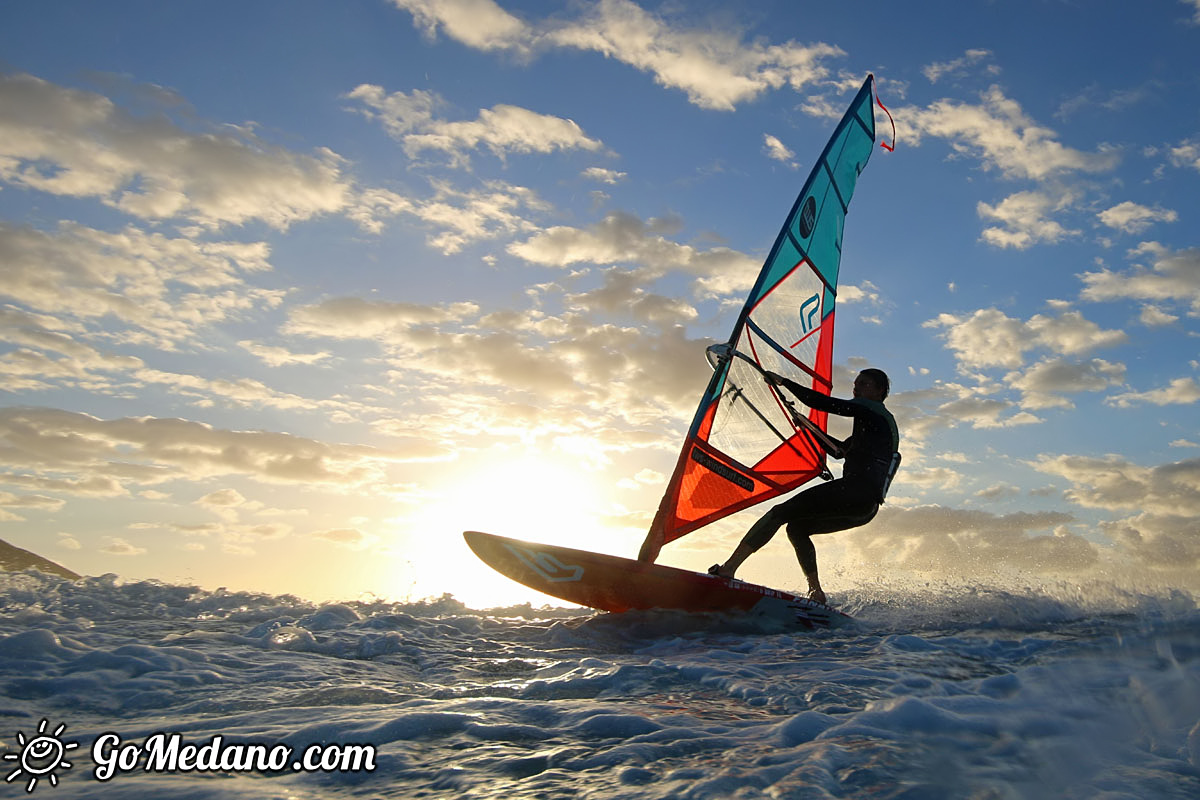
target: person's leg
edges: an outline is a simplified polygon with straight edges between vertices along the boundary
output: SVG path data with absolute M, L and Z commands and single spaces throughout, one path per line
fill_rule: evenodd
M 803 500 L 788 508 L 787 534 L 809 586 L 809 598 L 824 604 L 827 598 L 820 584 L 815 547 L 810 537 L 822 533 L 830 533 L 863 525 L 874 517 L 879 505 L 875 499 L 838 480 L 815 487 L 804 494 Z
M 750 528 L 729 558 L 722 564 L 716 564 L 708 571 L 712 574 L 732 578 L 745 560 L 752 554 L 763 547 L 771 539 L 786 520 L 786 516 L 780 512 L 786 503 L 771 509 L 765 514 Z
M 808 597 L 822 604 L 826 603 L 826 596 L 820 584 L 815 548 L 809 535 L 793 536 L 789 525 L 789 539 L 793 546 L 802 570 L 806 578 L 809 588 Z

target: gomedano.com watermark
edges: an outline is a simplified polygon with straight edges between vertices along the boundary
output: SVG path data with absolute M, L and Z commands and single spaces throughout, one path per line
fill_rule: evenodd
M 135 772 L 165 774 L 253 772 L 265 773 L 298 772 L 372 772 L 375 768 L 376 746 L 367 744 L 313 743 L 298 751 L 286 744 L 227 741 L 223 735 L 215 735 L 199 742 L 187 742 L 181 733 L 157 732 L 138 742 L 124 741 L 119 733 L 107 732 L 98 736 L 92 744 L 93 778 L 104 783 L 121 775 Z M 5 754 L 4 760 L 17 763 L 4 779 L 6 783 L 23 783 L 27 793 L 32 793 L 43 778 L 53 786 L 59 784 L 58 772 L 73 767 L 68 755 L 80 745 L 61 738 L 67 725 L 59 725 L 51 732 L 47 719 L 42 721 L 34 736 L 28 737 L 19 730 L 16 737 L 21 749 Z
M 295 758 L 291 746 L 225 741 L 221 735 L 214 735 L 201 744 L 185 743 L 181 733 L 157 733 L 150 736 L 140 745 L 131 742 L 123 743 L 117 733 L 105 733 L 98 737 L 92 747 L 92 758 L 95 763 L 94 776 L 101 781 L 111 780 L 118 773 L 139 770 L 149 773 L 190 772 L 276 772 L 289 770 L 311 772 L 341 772 L 374 771 L 375 749 L 373 745 L 351 744 L 311 744 Z

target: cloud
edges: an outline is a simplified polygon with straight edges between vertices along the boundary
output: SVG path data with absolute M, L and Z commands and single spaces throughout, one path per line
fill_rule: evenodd
M 1025 352 L 1043 347 L 1058 355 L 1079 355 L 1095 349 L 1118 346 L 1129 339 L 1123 331 L 1102 329 L 1076 311 L 1063 313 L 1058 318 L 1037 314 L 1026 322 L 1009 317 L 997 308 L 978 310 L 968 317 L 945 313 L 924 323 L 924 327 L 946 329 L 942 335 L 959 362 L 960 369 L 998 367 L 1017 369 L 1023 365 Z
M 1005 417 L 1004 414 L 1015 410 L 1015 404 L 1006 400 L 975 395 L 969 395 L 946 403 L 938 407 L 938 414 L 951 424 L 968 423 L 978 429 L 1003 428 L 1040 423 L 1041 419 L 1027 412 L 1018 413 Z
M 1131 89 L 1117 88 L 1104 88 L 1097 84 L 1089 85 L 1077 95 L 1064 101 L 1054 116 L 1064 120 L 1084 109 L 1098 108 L 1111 112 L 1124 112 L 1153 96 L 1154 92 L 1163 89 L 1163 84 L 1156 80 L 1150 80 L 1140 86 Z
M 1107 226 L 1125 233 L 1138 233 L 1149 227 L 1156 222 L 1175 222 L 1178 218 L 1177 212 L 1167 209 L 1146 207 L 1129 201 L 1125 201 L 1101 212 L 1097 215 L 1101 222 Z
M 1186 5 L 1193 6 L 1195 10 L 1191 21 L 1193 24 L 1200 25 L 1200 0 L 1179 0 Z
M 284 333 L 338 339 L 354 339 L 401 340 L 405 334 L 416 327 L 451 322 L 461 322 L 478 316 L 480 307 L 470 302 L 457 302 L 433 306 L 402 302 L 372 301 L 351 297 L 341 297 L 291 309 Z
M 312 533 L 311 536 L 353 550 L 363 550 L 369 547 L 377 541 L 378 537 L 363 532 L 355 528 L 340 528 L 324 530 Z
M 922 68 L 922 72 L 931 83 L 936 83 L 945 76 L 957 76 L 965 73 L 967 69 L 992 56 L 991 51 L 984 49 L 968 49 L 962 57 L 946 62 L 936 62 Z M 999 70 L 992 66 L 988 71 L 993 73 Z
M 549 19 L 539 23 L 524 22 L 489 0 L 392 0 L 400 8 L 413 14 L 415 24 L 430 36 L 439 31 L 468 46 L 485 51 L 506 51 L 525 58 L 537 50 L 564 48 L 595 52 L 653 75 L 658 84 L 685 92 L 690 102 L 705 109 L 731 110 L 768 90 L 789 86 L 798 91 L 828 76 L 823 61 L 845 54 L 839 48 L 821 43 L 805 46 L 790 42 L 780 45 L 744 41 L 739 33 L 724 27 L 705 30 L 679 27 L 627 0 L 606 0 L 580 7 L 577 19 Z
M 725 247 L 700 251 L 691 246 L 671 241 L 657 233 L 659 226 L 657 220 L 643 221 L 628 213 L 614 212 L 588 229 L 559 226 L 548 228 L 523 241 L 510 244 L 507 249 L 511 253 L 531 263 L 548 266 L 565 267 L 580 263 L 604 265 L 633 264 L 646 279 L 654 279 L 673 271 L 686 273 L 696 278 L 695 291 L 700 296 L 736 295 L 749 291 L 762 263 Z
M 16 318 L 13 311 L 7 312 L 8 327 L 24 331 L 22 342 L 80 358 L 91 347 L 69 341 L 66 335 L 86 330 L 61 320 L 65 316 L 88 322 L 117 320 L 132 329 L 117 338 L 162 348 L 192 337 L 199 328 L 229 319 L 249 310 L 274 307 L 282 302 L 283 292 L 255 288 L 246 283 L 245 276 L 270 269 L 266 243 L 202 242 L 150 233 L 131 226 L 112 234 L 69 222 L 61 223 L 54 233 L 0 222 L 0 294 L 35 312 L 45 312 L 49 316 Z M 98 367 L 94 356 L 87 361 Z
M 566 305 L 561 314 L 552 315 L 540 310 L 500 311 L 481 316 L 471 303 L 429 307 L 341 298 L 294 310 L 284 331 L 292 335 L 377 342 L 390 366 L 389 381 L 404 386 L 416 380 L 443 390 L 435 411 L 428 408 L 403 420 L 381 421 L 392 435 L 425 431 L 427 436 L 443 435 L 454 441 L 475 432 L 501 437 L 530 437 L 586 433 L 600 439 L 614 441 L 638 436 L 640 425 L 653 426 L 655 444 L 664 439 L 664 427 L 688 412 L 706 379 L 702 351 L 712 341 L 689 339 L 678 321 L 690 319 L 695 312 L 683 302 L 647 291 L 645 276 L 618 268 L 605 271 L 602 285 L 571 293 L 552 286 L 533 292 L 539 305 L 552 293 Z M 639 324 L 620 325 L 607 320 L 614 313 L 631 315 Z
M 1118 161 L 1117 153 L 1107 150 L 1087 153 L 1064 146 L 1056 138 L 1055 132 L 1039 125 L 1025 113 L 1017 102 L 1006 97 L 999 86 L 993 86 L 981 95 L 981 104 L 976 105 L 940 100 L 925 108 L 911 108 L 895 114 L 904 121 L 905 130 L 899 135 L 918 145 L 922 137 L 931 136 L 946 139 L 957 153 L 979 158 L 985 169 L 996 169 L 1006 178 L 1042 181 L 1061 174 L 1073 172 L 1104 172 L 1113 169 Z
M 576 122 L 503 103 L 480 111 L 476 120 L 451 122 L 436 119 L 432 112 L 442 101 L 435 95 L 417 90 L 410 94 L 399 92 L 389 94 L 379 85 L 362 84 L 349 93 L 348 97 L 365 105 L 359 112 L 370 119 L 379 119 L 391 135 L 403 144 L 407 155 L 414 157 L 426 149 L 444 152 L 455 166 L 469 166 L 467 151 L 485 147 L 500 159 L 510 153 L 548 153 L 557 150 L 579 149 L 593 151 L 602 149 L 602 143 L 586 136 Z
M 414 18 L 414 24 L 432 39 L 441 29 L 448 36 L 470 47 L 481 50 L 527 50 L 533 33 L 526 24 L 491 0 L 392 0 L 397 7 L 410 12 Z
M 781 140 L 774 136 L 769 134 L 764 134 L 764 145 L 763 152 L 770 158 L 784 163 L 793 168 L 799 166 L 795 160 L 795 154 L 785 146 Z
M 1136 256 L 1150 256 L 1153 262 L 1150 269 L 1140 265 L 1125 273 L 1116 273 L 1106 268 L 1098 272 L 1088 272 L 1079 276 L 1085 285 L 1080 298 L 1091 301 L 1142 300 L 1163 302 L 1174 301 L 1190 304 L 1192 315 L 1200 315 L 1200 248 L 1173 251 L 1157 243 L 1144 243 L 1132 253 Z
M 366 446 L 329 444 L 290 434 L 219 429 L 203 423 L 180 419 L 148 417 L 105 419 L 74 412 L 46 408 L 12 407 L 0 409 L 0 465 L 13 473 L 44 475 L 67 472 L 77 480 L 97 476 L 151 485 L 178 478 L 197 479 L 241 474 L 266 483 L 294 483 L 328 488 L 357 487 L 384 480 L 385 465 L 404 459 L 404 454 Z
M 1175 315 L 1170 314 L 1155 306 L 1149 305 L 1145 305 L 1142 309 L 1139 315 L 1139 322 L 1148 327 L 1163 327 L 1174 323 L 1178 321 L 1179 317 Z
M 6 492 L 0 492 L 0 506 L 7 508 L 14 508 L 49 511 L 58 511 L 66 504 L 63 500 L 42 495 L 16 495 Z
M 1003 248 L 1026 249 L 1037 243 L 1055 243 L 1069 237 L 1078 236 L 1082 231 L 1069 229 L 1048 217 L 1047 212 L 1061 210 L 1065 204 L 1065 200 L 1055 200 L 1044 192 L 1026 191 L 1012 194 L 995 207 L 981 201 L 977 206 L 977 212 L 981 219 L 1000 222 L 1003 227 L 986 227 L 981 236 L 984 241 L 994 246 Z
M 1195 379 L 1187 377 L 1173 379 L 1167 387 L 1141 392 L 1132 392 L 1121 394 L 1108 398 L 1107 403 L 1120 408 L 1128 408 L 1136 405 L 1147 404 L 1159 406 L 1174 405 L 1190 405 L 1200 402 L 1200 386 Z
M 1072 482 L 1072 488 L 1066 492 L 1066 498 L 1084 507 L 1120 511 L 1135 511 L 1168 516 L 1185 515 L 1194 519 L 1200 515 L 1200 458 L 1149 467 L 1134 464 L 1118 454 L 1101 457 L 1060 455 L 1041 457 L 1030 465 L 1042 472 L 1062 477 Z
M 1085 362 L 1073 362 L 1058 357 L 1038 362 L 1022 372 L 1013 372 L 1005 376 L 1005 382 L 1024 393 L 1021 403 L 1024 408 L 1036 410 L 1055 407 L 1072 409 L 1074 404 L 1060 395 L 1064 393 L 1093 392 L 1102 391 L 1108 387 L 1121 385 L 1124 381 L 1126 368 L 1124 364 L 1110 362 L 1096 358 Z
M 129 495 L 128 491 L 120 482 L 109 476 L 94 475 L 76 479 L 60 478 L 10 473 L 0 473 L 0 484 L 33 488 L 56 493 L 74 495 L 84 497 L 98 497 L 109 498 Z
M 984 511 L 957 509 L 934 505 L 905 509 L 885 505 L 871 525 L 847 536 L 845 540 L 853 556 L 867 563 L 884 563 L 905 569 L 964 575 L 994 575 L 998 566 L 1043 573 L 1072 573 L 1088 569 L 1098 561 L 1098 548 L 1082 536 L 1070 532 L 1066 527 L 1074 518 L 1063 512 L 1021 512 L 999 515 Z
M 1169 148 L 1168 153 L 1169 160 L 1173 166 L 1184 168 L 1190 167 L 1200 172 L 1200 139 L 1187 139 Z
M 246 502 L 246 498 L 235 489 L 230 488 L 213 492 L 202 497 L 196 501 L 198 504 L 220 508 L 225 508 L 242 505 Z
M 498 181 L 486 181 L 480 188 L 469 190 L 456 189 L 445 182 L 434 180 L 432 197 L 420 199 L 402 196 L 386 190 L 372 190 L 361 195 L 358 203 L 346 213 L 368 231 L 382 230 L 381 218 L 405 214 L 415 217 L 433 230 L 428 239 L 428 244 L 446 255 L 451 255 L 478 241 L 535 230 L 537 226 L 523 215 L 547 209 L 532 190 Z
M 101 552 L 111 555 L 124 556 L 136 556 L 145 554 L 149 551 L 145 548 L 134 545 L 122 538 L 116 537 L 107 537 L 108 544 L 101 548 Z
M 0 75 L 0 181 L 57 195 L 93 197 L 128 214 L 145 219 L 185 219 L 207 227 L 260 221 L 281 230 L 298 221 L 341 210 L 351 199 L 352 185 L 342 174 L 343 159 L 325 148 L 311 155 L 295 153 L 260 140 L 245 129 L 191 132 L 161 116 L 136 117 L 99 94 L 59 86 L 27 74 Z
M 247 340 L 237 342 L 238 346 L 255 356 L 269 366 L 276 367 L 294 364 L 311 365 L 330 358 L 330 354 L 324 351 L 316 353 L 296 353 L 283 347 L 265 345 Z
M 695 308 L 683 300 L 649 292 L 641 285 L 643 281 L 635 271 L 615 267 L 603 271 L 604 282 L 602 286 L 588 291 L 566 295 L 567 302 L 585 309 L 590 313 L 601 311 L 611 314 L 630 314 L 635 319 L 663 326 L 674 324 L 685 324 L 696 319 L 699 315 Z
M 587 179 L 611 185 L 615 185 L 627 177 L 627 173 L 599 167 L 591 167 L 583 172 L 582 176 Z

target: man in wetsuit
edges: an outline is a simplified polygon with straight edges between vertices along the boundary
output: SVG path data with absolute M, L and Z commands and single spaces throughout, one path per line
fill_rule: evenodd
M 809 598 L 825 604 L 826 598 L 819 581 L 815 548 L 810 539 L 812 535 L 839 531 L 867 524 L 877 513 L 898 460 L 898 430 L 894 417 L 884 405 L 890 385 L 887 375 L 879 369 L 862 370 L 855 380 L 852 401 L 829 397 L 774 373 L 764 374 L 771 384 L 784 387 L 811 408 L 854 418 L 852 435 L 829 452 L 836 458 L 844 458 L 842 477 L 810 488 L 771 509 L 751 527 L 728 560 L 711 568 L 710 573 L 732 578 L 746 558 L 766 544 L 783 524 L 787 526 L 787 533 L 809 585 Z

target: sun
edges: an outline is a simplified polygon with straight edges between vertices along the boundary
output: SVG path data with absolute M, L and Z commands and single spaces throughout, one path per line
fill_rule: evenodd
M 66 724 L 60 724 L 51 734 L 47 734 L 48 720 L 42 719 L 37 731 L 37 736 L 31 739 L 26 739 L 25 734 L 19 730 L 16 734 L 17 740 L 21 747 L 20 753 L 6 753 L 4 759 L 10 761 L 18 761 L 19 765 L 5 777 L 5 782 L 11 782 L 21 778 L 27 773 L 30 777 L 25 789 L 28 794 L 33 792 L 40 778 L 46 777 L 52 786 L 57 786 L 58 778 L 55 772 L 59 768 L 70 769 L 72 765 L 65 758 L 67 751 L 79 747 L 77 742 L 64 742 L 59 738 L 66 728 Z
M 516 583 L 490 569 L 476 558 L 461 539 L 463 530 L 479 530 L 524 540 L 622 555 L 631 548 L 619 532 L 605 526 L 603 519 L 612 506 L 603 476 L 555 458 L 524 454 L 511 459 L 491 459 L 431 489 L 427 506 L 404 521 L 408 558 L 417 574 L 413 592 L 420 596 L 438 596 L 446 591 L 475 609 L 526 602 L 562 604 Z

